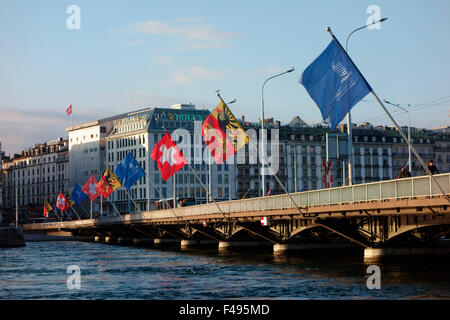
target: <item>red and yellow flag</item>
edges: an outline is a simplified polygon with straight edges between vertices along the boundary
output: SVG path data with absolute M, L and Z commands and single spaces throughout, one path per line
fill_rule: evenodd
M 100 193 L 105 199 L 113 192 L 122 186 L 118 178 L 112 171 L 108 166 L 102 178 L 98 184 L 99 189 Z
M 241 125 L 236 119 L 226 104 L 221 100 L 219 104 L 211 113 L 203 123 L 202 128 L 202 132 L 206 145 L 210 148 L 211 154 L 214 158 L 217 164 L 223 163 L 227 158 L 235 153 L 249 142 L 249 139 Z
M 44 199 L 44 217 L 48 217 L 49 212 L 53 210 L 52 206 L 49 203 L 47 199 Z

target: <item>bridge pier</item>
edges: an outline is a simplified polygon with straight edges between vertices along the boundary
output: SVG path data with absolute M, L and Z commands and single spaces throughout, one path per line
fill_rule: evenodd
M 132 238 L 124 237 L 118 237 L 117 239 L 117 243 L 120 244 L 129 244 L 133 243 L 133 239 Z
M 282 254 L 289 251 L 309 251 L 322 250 L 343 249 L 355 249 L 359 248 L 355 245 L 347 243 L 315 243 L 305 244 L 287 243 L 282 244 L 273 244 L 273 252 L 276 254 Z
M 236 248 L 257 247 L 266 247 L 271 245 L 273 244 L 269 242 L 249 241 L 221 241 L 218 243 L 218 247 L 219 251 L 222 250 L 226 250 Z
M 105 243 L 112 244 L 118 243 L 117 242 L 117 238 L 113 236 L 106 236 L 105 239 Z
M 446 255 L 450 254 L 450 247 L 430 247 L 426 248 L 366 248 L 364 251 L 364 261 L 370 261 L 379 260 L 387 257 L 406 256 L 434 255 Z
M 217 244 L 218 242 L 214 240 L 194 240 L 190 239 L 188 240 L 181 240 L 181 249 L 186 249 L 194 247 L 209 246 L 217 246 Z
M 133 238 L 132 240 L 133 244 L 138 246 L 140 245 L 144 246 L 153 245 L 154 243 L 154 239 L 152 238 Z
M 154 241 L 154 246 L 179 246 L 181 241 L 180 239 L 169 239 L 155 238 Z

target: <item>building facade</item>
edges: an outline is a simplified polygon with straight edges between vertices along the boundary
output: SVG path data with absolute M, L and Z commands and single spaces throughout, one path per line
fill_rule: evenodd
M 44 199 L 48 199 L 53 205 L 59 193 L 67 191 L 69 186 L 68 173 L 69 154 L 68 151 L 68 141 L 61 138 L 59 140 L 49 141 L 45 143 L 36 145 L 29 149 L 16 154 L 10 159 L 3 160 L 2 169 L 4 180 L 4 199 L 3 203 L 5 211 L 11 211 L 15 210 L 17 197 L 17 204 L 21 211 L 28 210 L 40 211 L 43 205 Z
M 175 105 L 170 108 L 149 108 L 129 113 L 119 119 L 115 120 L 111 131 L 106 138 L 106 165 L 114 171 L 119 163 L 130 153 L 134 156 L 146 173 L 146 176 L 136 183 L 128 192 L 122 188 L 112 194 L 104 206 L 104 213 L 114 213 L 116 207 L 120 212 L 137 211 L 135 203 L 141 211 L 153 209 L 156 202 L 162 199 L 173 199 L 175 194 L 177 203 L 181 198 L 194 198 L 197 203 L 204 203 L 208 201 L 207 193 L 195 175 L 187 165 L 166 181 L 162 180 L 156 161 L 151 159 L 151 153 L 154 147 L 161 139 L 167 130 L 172 136 L 206 188 L 211 187 L 211 194 L 216 201 L 236 198 L 236 173 L 235 166 L 226 164 L 221 165 L 211 164 L 211 175 L 209 164 L 204 161 L 205 147 L 201 132 L 201 125 L 210 112 L 206 110 L 198 110 L 192 104 L 181 105 Z

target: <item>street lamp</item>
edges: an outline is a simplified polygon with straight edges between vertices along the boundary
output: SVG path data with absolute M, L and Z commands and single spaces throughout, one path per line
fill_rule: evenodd
M 410 119 L 410 115 L 407 109 L 403 107 L 402 107 L 398 104 L 394 104 L 386 100 L 384 100 L 384 102 L 391 105 L 399 108 L 407 113 L 408 117 L 408 141 L 411 142 L 410 130 L 411 124 Z M 411 149 L 408 145 L 408 155 L 409 171 L 412 175 L 412 164 L 411 153 Z
M 353 160 L 353 155 L 352 136 L 351 119 L 351 115 L 350 110 L 347 114 L 347 123 L 348 145 L 348 159 L 349 185 L 353 185 L 352 172 L 353 174 L 352 167 L 354 161 Z M 387 18 L 383 18 L 368 24 L 367 24 L 352 31 L 348 36 L 346 40 L 345 50 L 348 54 L 348 42 L 351 35 L 357 31 L 368 27 L 377 23 L 380 23 L 386 20 L 387 20 Z
M 262 195 L 264 198 L 265 194 L 265 163 L 264 154 L 265 156 L 264 147 L 264 88 L 267 82 L 272 79 L 280 76 L 294 71 L 296 69 L 293 67 L 288 70 L 270 77 L 266 79 L 262 86 L 261 108 L 261 128 L 262 132 L 261 139 L 261 167 Z

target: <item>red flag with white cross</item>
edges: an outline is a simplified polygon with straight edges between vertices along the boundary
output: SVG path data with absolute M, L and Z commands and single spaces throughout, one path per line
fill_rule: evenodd
M 182 168 L 187 162 L 182 153 L 171 138 L 170 134 L 166 132 L 162 139 L 157 143 L 152 151 L 151 158 L 158 163 L 158 168 L 161 172 L 162 179 L 165 181 Z
M 56 206 L 62 211 L 64 211 L 70 208 L 71 207 L 70 203 L 69 203 L 64 195 L 60 192 L 60 193 L 57 199 Z
M 98 197 L 100 196 L 100 188 L 97 181 L 93 175 L 91 175 L 91 176 L 81 190 L 90 197 L 91 201 L 93 201 Z

